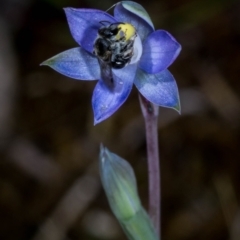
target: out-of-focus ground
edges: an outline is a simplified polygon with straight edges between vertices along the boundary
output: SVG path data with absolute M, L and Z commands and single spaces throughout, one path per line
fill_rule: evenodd
M 111 118 L 94 127 L 91 103 L 91 97 L 95 82 L 86 82 L 69 79 L 46 67 L 38 66 L 42 61 L 62 51 L 77 46 L 70 34 L 62 8 L 68 6 L 107 9 L 116 1 L 44 0 L 9 0 L 0 2 L 0 240 L 78 240 L 86 239 L 103 240 L 112 239 L 117 240 L 126 239 L 110 211 L 106 198 L 100 184 L 98 173 L 98 158 L 99 146 L 101 142 L 111 150 L 130 161 L 136 172 L 140 195 L 144 204 L 147 208 L 147 177 L 144 126 L 138 101 L 137 92 L 135 88 L 126 103 Z M 166 0 L 156 1 L 140 2 L 148 11 L 156 27 L 170 31 L 182 45 L 183 49 L 178 59 L 170 68 L 176 79 L 179 86 L 182 108 L 181 116 L 171 109 L 160 109 L 159 127 L 162 181 L 162 240 L 240 240 L 240 234 L 240 30 L 240 2 L 235 0 Z

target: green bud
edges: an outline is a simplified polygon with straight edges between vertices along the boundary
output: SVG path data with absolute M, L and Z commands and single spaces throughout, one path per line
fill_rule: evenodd
M 111 208 L 116 217 L 120 220 L 127 220 L 134 216 L 138 212 L 141 207 L 141 204 L 137 192 L 137 188 L 135 176 L 132 168 L 128 162 L 115 154 L 110 152 L 108 149 L 101 146 L 100 155 L 100 174 L 103 186 L 109 202 Z
M 151 221 L 148 215 L 142 206 L 138 195 L 137 190 L 136 180 L 133 169 L 127 161 L 121 158 L 115 154 L 110 152 L 108 149 L 101 146 L 100 155 L 100 172 L 101 180 L 111 208 L 114 214 L 118 220 L 124 231 L 129 240 L 159 240 L 154 229 Z

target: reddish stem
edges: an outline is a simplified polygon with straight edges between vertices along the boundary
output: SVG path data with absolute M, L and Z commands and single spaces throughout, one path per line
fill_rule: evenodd
M 160 237 L 161 228 L 160 227 L 160 167 L 159 160 L 158 137 L 158 119 L 159 107 L 150 102 L 141 95 L 139 93 L 139 98 L 142 112 L 144 117 L 145 122 L 146 134 L 147 153 L 148 159 L 148 166 L 149 188 L 149 214 L 155 228 L 159 237 Z

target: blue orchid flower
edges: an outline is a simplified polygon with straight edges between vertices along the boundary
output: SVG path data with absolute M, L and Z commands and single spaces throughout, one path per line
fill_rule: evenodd
M 95 9 L 82 9 L 66 8 L 65 11 L 70 30 L 73 37 L 80 46 L 63 52 L 43 62 L 42 65 L 47 65 L 62 74 L 71 78 L 82 80 L 98 80 L 92 96 L 92 103 L 94 114 L 94 125 L 110 117 L 125 102 L 131 91 L 133 84 L 137 87 L 138 91 L 149 101 L 159 106 L 168 107 L 180 111 L 180 105 L 177 85 L 174 78 L 167 68 L 169 67 L 180 53 L 181 46 L 169 32 L 162 30 L 155 30 L 152 22 L 146 10 L 140 4 L 130 1 L 124 1 L 116 4 L 114 8 L 114 17 L 106 12 Z M 136 31 L 133 40 L 131 58 L 122 68 L 111 68 L 104 71 L 102 61 L 96 53 L 96 41 L 99 37 L 99 30 L 106 25 L 111 27 L 120 24 L 129 24 L 126 26 L 133 26 Z M 112 76 L 108 80 L 108 74 Z M 127 59 L 121 58 L 122 61 Z

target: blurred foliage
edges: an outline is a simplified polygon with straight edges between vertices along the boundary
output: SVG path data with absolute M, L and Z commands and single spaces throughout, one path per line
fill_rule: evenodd
M 143 203 L 147 207 L 147 179 L 144 125 L 138 101 L 137 92 L 135 88 L 126 103 L 109 119 L 94 127 L 91 105 L 91 97 L 95 82 L 86 82 L 69 79 L 45 67 L 38 67 L 41 62 L 62 51 L 77 46 L 70 34 L 62 7 L 78 7 L 107 9 L 116 1 L 42 0 L 0 1 L 0 30 L 1 34 L 0 55 L 0 189 L 0 239 L 6 240 L 89 239 L 99 240 L 108 239 L 126 239 L 111 213 L 98 176 L 98 158 L 100 142 L 120 156 L 130 161 L 136 172 L 139 192 Z M 232 0 L 179 0 L 150 1 L 139 1 L 149 13 L 156 27 L 170 31 L 182 45 L 183 49 L 180 56 L 170 69 L 178 82 L 182 105 L 182 113 L 180 117 L 175 111 L 160 108 L 159 128 L 162 181 L 162 218 L 163 240 L 240 240 L 240 210 L 239 206 L 240 190 L 240 152 L 240 85 L 239 81 L 240 49 L 240 2 Z

